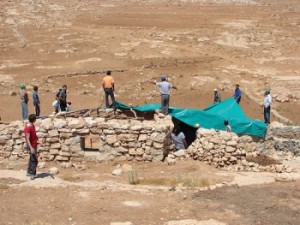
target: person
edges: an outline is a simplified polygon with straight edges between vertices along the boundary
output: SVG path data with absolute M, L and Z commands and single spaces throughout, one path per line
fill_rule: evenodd
M 173 142 L 175 146 L 175 151 L 177 151 L 181 149 L 187 149 L 187 142 L 186 142 L 184 133 L 181 131 L 180 126 L 174 126 L 173 130 L 171 134 L 171 137 Z
M 34 105 L 35 110 L 35 114 L 37 117 L 40 116 L 40 101 L 38 93 L 38 86 L 34 86 L 33 89 L 34 90 L 32 94 L 33 105 Z
M 102 84 L 105 95 L 105 100 L 106 108 L 110 108 L 111 105 L 113 108 L 115 105 L 115 100 L 114 91 L 115 89 L 114 84 L 114 80 L 112 76 L 111 77 L 111 72 L 110 70 L 106 72 L 106 76 L 103 79 Z M 110 106 L 109 101 L 108 97 L 110 96 L 112 103 Z
M 22 119 L 25 120 L 27 119 L 28 115 L 28 102 L 29 100 L 25 85 L 23 84 L 21 84 L 20 87 L 21 90 L 20 90 L 19 94 L 21 102 L 22 114 Z
M 270 94 L 270 91 L 268 90 L 266 91 L 265 92 L 265 96 L 263 106 L 264 121 L 267 125 L 270 124 L 270 112 L 271 108 L 272 98 Z
M 230 133 L 232 130 L 231 126 L 229 124 L 228 120 L 224 120 L 224 123 L 226 131 Z
M 71 104 L 72 106 L 72 102 L 71 101 L 67 101 L 67 105 L 66 110 L 67 112 L 71 112 L 72 111 Z
M 34 125 L 36 121 L 36 116 L 35 114 L 31 114 L 28 118 L 29 120 L 29 124 L 26 125 L 24 129 L 25 139 L 27 147 L 29 151 L 30 156 L 29 159 L 27 172 L 27 176 L 30 176 L 30 179 L 33 180 L 36 178 L 36 170 L 38 163 L 37 149 L 38 143 L 38 137 L 37 137 L 35 125 Z
M 218 90 L 219 89 L 214 89 L 214 103 L 218 103 L 221 102 L 221 96 Z
M 67 105 L 67 85 L 63 85 L 62 89 L 59 93 L 59 101 L 60 111 L 66 111 Z
M 167 115 L 168 113 L 170 97 L 170 94 L 171 88 L 178 89 L 167 81 L 167 77 L 166 75 L 162 75 L 161 80 L 161 82 L 157 82 L 154 80 L 151 82 L 160 88 L 159 89 L 161 97 L 161 110 L 163 114 Z
M 239 87 L 239 84 L 236 84 L 236 86 L 235 91 L 233 96 L 235 101 L 239 104 L 241 100 L 242 94 L 242 93 Z

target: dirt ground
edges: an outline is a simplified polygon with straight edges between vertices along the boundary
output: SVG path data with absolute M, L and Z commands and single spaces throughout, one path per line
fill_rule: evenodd
M 39 169 L 38 176 L 34 181 L 30 181 L 25 175 L 26 161 L 9 163 L 14 166 L 13 170 L 0 170 L 0 203 L 1 217 L 0 224 L 110 224 L 117 223 L 125 225 L 129 223 L 134 225 L 167 224 L 171 221 L 183 222 L 178 224 L 220 225 L 227 224 L 270 224 L 274 225 L 291 224 L 297 225 L 299 221 L 300 185 L 299 179 L 288 183 L 274 182 L 275 174 L 265 173 L 236 173 L 217 170 L 203 163 L 191 160 L 177 162 L 175 166 L 168 166 L 164 163 L 121 163 L 133 166 L 140 180 L 144 182 L 134 185 L 129 183 L 128 172 L 124 172 L 120 175 L 114 177 L 112 173 L 117 164 L 112 162 L 96 164 L 92 163 L 86 164 L 86 170 L 77 171 L 73 168 L 69 169 L 60 169 L 60 174 L 52 176 L 47 172 L 54 164 L 47 164 L 47 168 Z M 177 179 L 178 182 L 167 184 L 168 179 Z M 182 223 L 186 220 L 193 220 L 199 223 Z M 1 169 L 4 169 L 7 164 L 1 164 Z M 199 182 L 193 186 L 191 180 Z
M 105 70 L 112 69 L 116 84 L 116 96 L 118 101 L 134 105 L 159 102 L 158 89 L 148 82 L 152 79 L 159 79 L 162 74 L 167 74 L 171 83 L 175 84 L 179 89 L 172 92 L 171 105 L 179 107 L 204 108 L 213 102 L 213 89 L 219 87 L 223 99 L 232 95 L 235 83 L 239 83 L 244 94 L 241 106 L 250 118 L 262 119 L 261 106 L 265 87 L 270 87 L 273 95 L 288 97 L 290 102 L 274 102 L 273 107 L 280 115 L 291 120 L 291 124 L 300 124 L 300 118 L 297 113 L 300 109 L 299 42 L 300 33 L 299 24 L 299 11 L 300 5 L 298 0 L 277 1 L 257 0 L 208 1 L 204 0 L 170 1 L 149 1 L 131 0 L 127 1 L 69 0 L 64 1 L 52 0 L 25 0 L 5 1 L 0 2 L 0 91 L 0 104 L 6 107 L 1 107 L 0 114 L 3 121 L 21 119 L 21 109 L 18 96 L 19 84 L 25 83 L 30 93 L 33 85 L 39 85 L 42 113 L 46 115 L 53 111 L 52 103 L 58 88 L 64 84 L 69 86 L 69 98 L 72 102 L 72 109 L 92 108 L 100 105 L 104 107 L 101 83 Z M 34 107 L 29 102 L 31 113 Z

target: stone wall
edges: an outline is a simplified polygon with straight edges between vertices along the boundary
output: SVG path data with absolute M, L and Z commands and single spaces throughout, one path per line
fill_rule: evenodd
M 273 148 L 277 151 L 284 152 L 291 152 L 295 155 L 300 155 L 300 127 L 298 126 L 283 126 L 279 124 L 276 126 L 271 126 L 269 130 L 268 131 L 266 138 L 266 144 L 267 142 L 269 146 L 269 148 Z
M 36 126 L 40 144 L 39 148 L 39 157 L 41 161 L 76 162 L 81 162 L 87 160 L 93 160 L 99 162 L 109 160 L 129 161 L 133 160 L 138 161 L 157 161 L 162 159 L 163 152 L 172 149 L 170 138 L 170 131 L 173 126 L 171 118 L 160 114 L 155 114 L 153 120 L 121 119 L 108 119 L 103 117 L 91 118 L 93 117 L 65 118 L 49 118 L 37 120 Z M 292 154 L 299 154 L 299 147 L 300 127 L 295 127 L 271 126 L 265 140 L 251 137 L 245 135 L 240 137 L 233 133 L 229 133 L 222 131 L 209 130 L 201 128 L 197 130 L 197 138 L 189 147 L 186 151 L 168 154 L 167 162 L 171 164 L 182 158 L 190 157 L 197 160 L 206 162 L 216 167 L 236 170 L 251 171 L 274 171 L 281 172 L 287 170 L 284 166 L 276 167 L 273 165 L 263 166 L 248 159 L 264 154 L 273 156 L 277 152 L 288 152 Z M 23 158 L 27 155 L 27 151 L 24 147 L 24 136 L 23 132 L 24 124 L 19 121 L 6 125 L 0 124 L 0 160 L 6 159 L 13 160 L 17 160 Z M 97 146 L 92 155 L 83 149 L 84 143 L 87 143 L 89 139 L 96 142 Z
M 105 160 L 126 160 L 149 161 L 161 159 L 162 155 L 163 144 L 167 131 L 172 126 L 172 122 L 170 118 L 161 118 L 157 114 L 153 121 L 129 119 L 118 120 L 112 119 L 85 117 L 87 118 L 68 118 L 64 119 L 54 118 L 38 119 L 35 125 L 40 144 L 38 148 L 39 150 L 39 157 L 41 161 L 54 161 L 64 162 L 68 161 L 77 162 L 83 161 L 88 154 L 82 148 L 82 138 L 88 138 L 92 136 L 94 141 L 98 142 L 98 149 L 95 150 L 99 153 L 95 155 L 94 160 L 102 161 Z M 8 125 L 0 125 L 0 159 L 8 158 L 12 160 L 16 160 L 27 155 L 27 151 L 24 145 L 24 137 L 23 130 L 24 126 L 22 122 L 14 122 Z

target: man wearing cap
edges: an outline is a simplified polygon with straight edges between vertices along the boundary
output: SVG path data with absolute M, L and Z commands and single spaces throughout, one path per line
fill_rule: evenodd
M 221 102 L 221 96 L 218 90 L 219 89 L 214 89 L 214 104 Z
M 272 98 L 270 94 L 270 92 L 268 89 L 266 92 L 265 90 L 265 95 L 263 107 L 264 119 L 264 121 L 267 125 L 270 124 L 270 112 L 272 100 Z
M 152 81 L 152 83 L 159 87 L 159 89 L 161 97 L 161 109 L 162 113 L 166 115 L 168 114 L 169 102 L 170 98 L 170 94 L 171 88 L 172 88 L 176 89 L 177 88 L 168 82 L 167 81 L 167 77 L 166 75 L 162 75 L 161 80 L 161 82 Z
M 19 94 L 21 102 L 22 114 L 22 119 L 25 120 L 27 119 L 28 115 L 28 104 L 27 104 L 29 100 L 25 85 L 23 84 L 20 85 L 20 90 Z
M 106 108 L 109 108 L 110 106 L 108 97 L 110 96 L 112 103 L 111 105 L 114 107 L 115 105 L 114 88 L 114 80 L 112 76 L 111 75 L 111 70 L 107 71 L 106 75 L 103 79 L 102 84 L 105 95 L 105 98 Z

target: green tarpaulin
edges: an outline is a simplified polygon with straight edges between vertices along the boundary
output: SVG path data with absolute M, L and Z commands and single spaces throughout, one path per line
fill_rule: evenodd
M 246 116 L 240 106 L 236 102 L 233 98 L 229 98 L 217 104 L 213 104 L 202 110 L 198 109 L 184 108 L 169 107 L 169 114 L 173 117 L 182 122 L 194 128 L 196 124 L 200 124 L 201 127 L 209 129 L 212 128 L 218 130 L 225 130 L 224 121 L 226 119 L 228 120 L 233 132 L 240 134 L 246 134 L 260 137 L 264 137 L 267 129 L 266 125 L 262 121 L 250 119 Z M 132 107 L 127 106 L 117 101 L 116 107 L 119 109 L 126 110 L 130 109 L 141 112 L 148 112 L 158 110 L 160 111 L 161 105 L 157 104 L 148 104 L 140 106 Z

